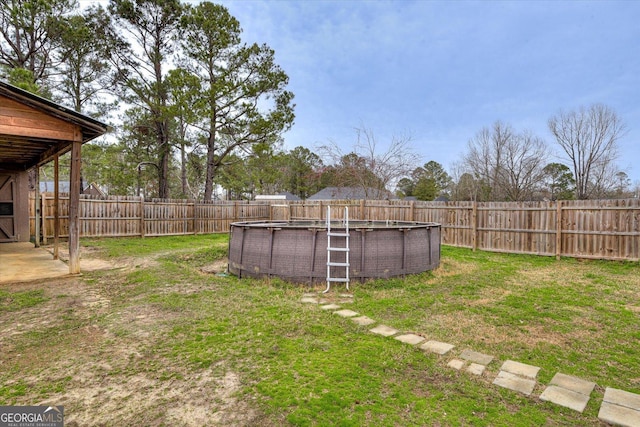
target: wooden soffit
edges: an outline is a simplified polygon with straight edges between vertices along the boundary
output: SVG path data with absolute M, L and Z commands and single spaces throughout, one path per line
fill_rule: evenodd
M 107 129 L 106 125 L 100 122 L 47 100 L 7 84 L 0 82 L 0 169 L 11 170 L 26 170 L 34 166 L 46 163 L 55 155 L 59 155 L 69 151 L 73 142 L 86 142 L 105 133 Z

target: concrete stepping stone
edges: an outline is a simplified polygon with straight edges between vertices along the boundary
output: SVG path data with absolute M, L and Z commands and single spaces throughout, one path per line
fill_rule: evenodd
M 556 373 L 556 375 L 552 379 L 550 383 L 552 385 L 557 386 L 576 392 L 589 396 L 597 384 L 596 383 L 560 373 Z
M 336 304 L 326 304 L 328 305 L 323 305 L 319 307 L 323 310 L 336 310 L 342 307 Z
M 524 377 L 534 379 L 536 378 L 540 368 L 538 367 L 510 360 L 506 360 L 503 364 L 500 370 L 508 372 Z
M 557 373 L 553 378 L 548 386 L 540 396 L 541 400 L 546 401 L 575 410 L 582 413 L 586 407 L 590 398 L 591 393 L 595 387 L 595 383 L 559 373 Z
M 303 303 L 318 304 L 318 299 L 313 297 L 304 297 L 299 300 Z
M 351 318 L 351 320 L 361 326 L 368 326 L 372 324 L 376 323 L 376 321 L 366 316 L 362 316 L 358 317 L 355 317 Z
M 358 313 L 351 310 L 345 309 L 341 310 L 332 312 L 339 316 L 347 318 L 354 317 L 358 315 Z
M 499 386 L 505 388 L 530 396 L 536 384 L 536 381 L 531 379 L 525 378 L 506 371 L 500 371 L 497 377 L 492 383 Z
M 446 365 L 457 370 L 459 370 L 463 368 L 466 363 L 466 361 L 458 359 L 453 359 Z
M 464 359 L 468 361 L 487 366 L 493 359 L 493 356 L 488 355 L 484 354 L 467 349 L 460 354 L 460 358 Z
M 315 293 L 305 293 L 301 296 L 304 297 L 316 297 L 319 295 Z
M 550 402 L 582 413 L 586 407 L 590 397 L 583 394 L 556 386 L 551 385 L 546 388 L 540 396 L 541 400 Z
M 421 349 L 427 351 L 441 355 L 445 354 L 455 347 L 454 345 L 446 343 L 430 340 L 420 346 Z
M 390 327 L 383 325 L 379 325 L 369 331 L 380 335 L 387 337 L 397 334 L 399 331 Z
M 475 363 L 471 363 L 467 368 L 467 372 L 468 372 L 475 375 L 480 376 L 482 375 L 486 368 L 486 366 L 484 365 L 479 364 Z
M 640 395 L 620 390 L 607 387 L 603 398 L 603 402 L 600 408 L 598 416 L 600 420 L 610 424 L 628 427 L 635 427 L 640 426 Z
M 423 337 L 419 336 L 415 334 L 405 334 L 397 336 L 396 335 L 395 339 L 407 344 L 416 345 L 424 341 L 426 339 Z

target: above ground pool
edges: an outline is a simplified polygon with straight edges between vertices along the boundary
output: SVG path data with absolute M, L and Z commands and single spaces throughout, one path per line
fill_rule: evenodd
M 325 221 L 307 221 L 269 222 L 238 222 L 231 224 L 228 259 L 229 263 L 229 272 L 240 277 L 277 277 L 288 281 L 313 284 L 325 281 L 327 276 L 327 225 Z M 349 235 L 349 280 L 362 282 L 368 279 L 394 277 L 423 272 L 438 267 L 440 260 L 440 225 L 433 223 L 390 221 L 359 221 L 351 220 L 348 225 Z M 338 234 L 346 232 L 343 221 L 331 221 L 331 231 Z M 344 247 L 347 238 L 331 236 L 331 247 Z M 345 267 L 331 267 L 331 277 L 339 277 L 344 274 Z M 345 261 L 344 252 L 331 253 L 331 262 Z

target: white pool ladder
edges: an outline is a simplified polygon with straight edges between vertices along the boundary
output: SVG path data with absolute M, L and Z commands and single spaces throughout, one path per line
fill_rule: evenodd
M 331 224 L 331 206 L 327 206 L 326 224 L 327 230 L 327 274 L 326 281 L 327 287 L 323 294 L 329 291 L 332 282 L 346 283 L 346 289 L 349 290 L 349 269 L 350 265 L 349 258 L 349 235 L 349 216 L 348 207 L 344 205 L 343 220 L 343 225 L 344 231 L 332 231 Z M 344 268 L 344 274 L 340 275 L 340 277 L 331 277 L 332 267 Z M 332 237 L 344 237 L 344 246 L 332 246 Z M 344 261 L 333 261 L 331 257 L 332 253 L 344 253 Z

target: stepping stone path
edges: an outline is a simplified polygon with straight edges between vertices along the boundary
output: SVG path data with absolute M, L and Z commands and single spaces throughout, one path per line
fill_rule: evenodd
M 335 314 L 339 316 L 347 318 L 352 317 L 354 317 L 358 315 L 358 313 L 351 310 L 345 309 L 337 311 L 334 311 L 333 315 L 334 314 Z
M 473 350 L 466 349 L 460 354 L 460 358 L 464 359 L 468 361 L 486 366 L 493 360 L 493 356 L 488 355 L 473 351 Z
M 464 360 L 457 359 L 453 359 L 446 365 L 457 370 L 459 370 L 463 368 L 466 363 Z
M 376 323 L 374 319 L 369 318 L 366 316 L 362 316 L 358 317 L 353 317 L 351 320 L 361 326 L 368 326 L 373 324 Z
M 387 337 L 392 336 L 398 333 L 399 331 L 390 327 L 384 325 L 380 325 L 370 330 L 370 332 L 381 335 Z
M 497 377 L 494 381 L 493 384 L 518 392 L 522 393 L 528 396 L 532 393 L 536 385 L 536 378 L 540 369 L 541 368 L 509 360 L 504 362 Z
M 596 385 L 595 383 L 560 373 L 556 373 L 550 383 L 539 396 L 540 400 L 568 408 L 582 413 L 590 400 L 590 396 Z M 617 389 L 607 387 L 597 417 L 605 423 L 626 427 L 640 427 L 640 395 Z M 492 384 L 530 396 L 537 385 L 536 378 L 541 368 L 507 359 L 502 365 Z M 420 344 L 419 348 L 427 352 L 443 355 L 450 353 L 455 347 L 454 345 L 433 340 L 425 341 L 424 337 L 411 333 L 402 334 L 394 328 L 381 324 L 368 331 L 386 337 L 393 337 L 402 342 L 413 345 Z M 447 366 L 460 371 L 466 366 L 466 372 L 481 377 L 494 357 L 465 348 L 459 355 L 448 362 Z M 343 309 L 338 305 L 323 299 L 319 299 L 317 294 L 303 294 L 300 302 L 310 304 L 321 304 L 320 308 L 351 320 L 361 326 L 368 326 L 374 324 L 375 320 L 351 310 Z M 339 303 L 353 303 L 353 296 L 349 294 L 341 294 Z
M 640 426 L 640 395 L 612 388 L 606 387 L 603 401 L 598 416 L 599 419 L 610 424 L 628 427 L 633 427 Z
M 485 370 L 487 366 L 475 363 L 471 363 L 467 368 L 467 372 L 468 372 L 475 375 L 481 376 Z
M 455 346 L 451 344 L 430 340 L 420 346 L 421 349 L 427 351 L 441 355 L 444 355 L 453 349 Z
M 591 393 L 595 387 L 596 383 L 587 381 L 560 373 L 557 373 L 553 378 L 548 386 L 540 396 L 541 400 L 551 402 L 577 411 L 582 413 L 586 407 Z
M 414 334 L 403 334 L 405 335 L 400 335 L 395 337 L 395 339 L 407 344 L 416 345 L 424 341 L 426 339 L 422 337 Z

